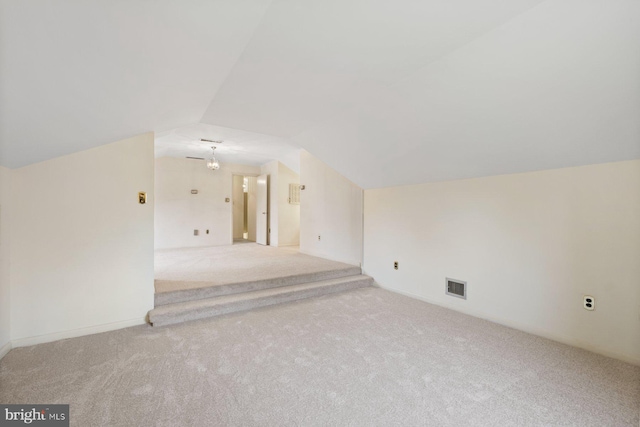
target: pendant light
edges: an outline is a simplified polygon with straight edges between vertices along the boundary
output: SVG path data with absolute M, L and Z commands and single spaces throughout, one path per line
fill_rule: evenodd
M 217 170 L 221 167 L 219 163 L 215 157 L 215 150 L 216 148 L 217 147 L 213 146 L 211 147 L 212 151 L 211 158 L 206 161 L 206 165 L 208 169 L 213 170 Z

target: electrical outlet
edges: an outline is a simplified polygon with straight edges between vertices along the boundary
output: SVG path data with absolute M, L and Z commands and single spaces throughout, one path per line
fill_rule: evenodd
M 322 240 L 321 239 L 321 237 L 319 234 L 318 236 L 318 241 Z
M 587 310 L 592 311 L 595 309 L 595 298 L 592 296 L 588 295 L 584 295 L 583 298 L 583 308 Z
M 394 261 L 394 270 L 398 270 L 399 268 L 399 266 L 398 261 Z

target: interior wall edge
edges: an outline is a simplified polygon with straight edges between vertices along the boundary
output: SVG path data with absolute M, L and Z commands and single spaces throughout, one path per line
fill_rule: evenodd
M 34 336 L 30 336 L 13 339 L 10 343 L 12 348 L 24 347 L 67 339 L 117 330 L 136 326 L 147 325 L 146 316 L 143 318 L 137 318 L 126 320 L 85 327 L 69 330 L 61 331 Z
M 9 352 L 13 347 L 11 341 L 10 341 L 0 348 L 0 360 L 2 360 Z

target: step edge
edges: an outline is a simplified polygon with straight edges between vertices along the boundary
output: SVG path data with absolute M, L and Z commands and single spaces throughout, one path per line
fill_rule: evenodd
M 218 305 L 221 312 L 226 308 L 233 308 L 233 306 L 240 306 L 245 302 L 266 300 L 267 301 L 277 295 L 284 298 L 296 296 L 313 290 L 325 288 L 328 292 L 315 293 L 297 298 L 286 299 L 283 301 L 274 302 L 271 304 L 261 304 L 251 308 L 240 308 L 236 310 L 231 310 L 219 313 L 208 314 L 184 321 L 189 321 L 237 312 L 250 310 L 253 308 L 259 308 L 271 305 L 283 304 L 289 302 L 350 290 L 371 286 L 372 278 L 364 278 L 356 280 L 338 283 L 323 287 L 311 288 L 268 295 L 223 303 Z M 196 313 L 199 311 L 207 311 L 216 307 L 215 303 L 214 305 L 195 307 L 181 311 L 156 314 L 151 313 L 156 309 L 149 311 L 149 317 L 150 323 L 154 326 L 161 326 L 183 322 L 180 321 L 164 323 L 162 317 L 170 317 L 174 314 L 179 313 Z M 151 319 L 155 317 L 155 321 Z
M 207 286 L 197 288 L 157 293 L 154 294 L 154 306 L 161 306 L 170 304 L 220 296 L 229 295 L 260 290 L 282 287 L 347 277 L 358 276 L 362 274 L 361 267 L 352 267 L 352 268 L 294 275 L 248 282 L 240 282 L 221 285 Z M 329 273 L 330 277 L 323 277 L 318 280 L 309 280 L 321 273 Z M 284 278 L 286 283 L 276 283 Z M 172 300 L 167 302 L 164 300 Z M 256 287 L 253 289 L 246 289 Z
M 177 310 L 187 305 L 200 303 L 203 307 L 209 304 L 215 305 L 216 300 L 222 304 L 244 301 L 248 301 L 263 297 L 286 294 L 291 292 L 304 291 L 311 289 L 319 289 L 339 285 L 361 282 L 373 283 L 373 278 L 369 276 L 361 275 L 357 276 L 351 276 L 340 278 L 331 279 L 323 281 L 306 283 L 252 291 L 237 294 L 223 295 L 201 299 L 168 304 L 156 307 L 150 311 L 160 312 L 173 308 Z M 247 296 L 235 301 L 225 301 L 224 299 L 233 296 Z M 291 289 L 291 288 L 306 285 L 311 285 L 302 289 Z M 265 293 L 263 296 L 259 293 Z

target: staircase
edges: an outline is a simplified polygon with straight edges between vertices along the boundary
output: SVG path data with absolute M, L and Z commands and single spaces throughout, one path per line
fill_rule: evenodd
M 222 285 L 212 285 L 155 294 L 155 308 L 148 313 L 149 322 L 154 326 L 161 326 L 206 318 L 304 299 L 373 285 L 372 277 L 362 275 L 360 267 L 350 266 L 345 268 L 248 282 L 230 283 Z

